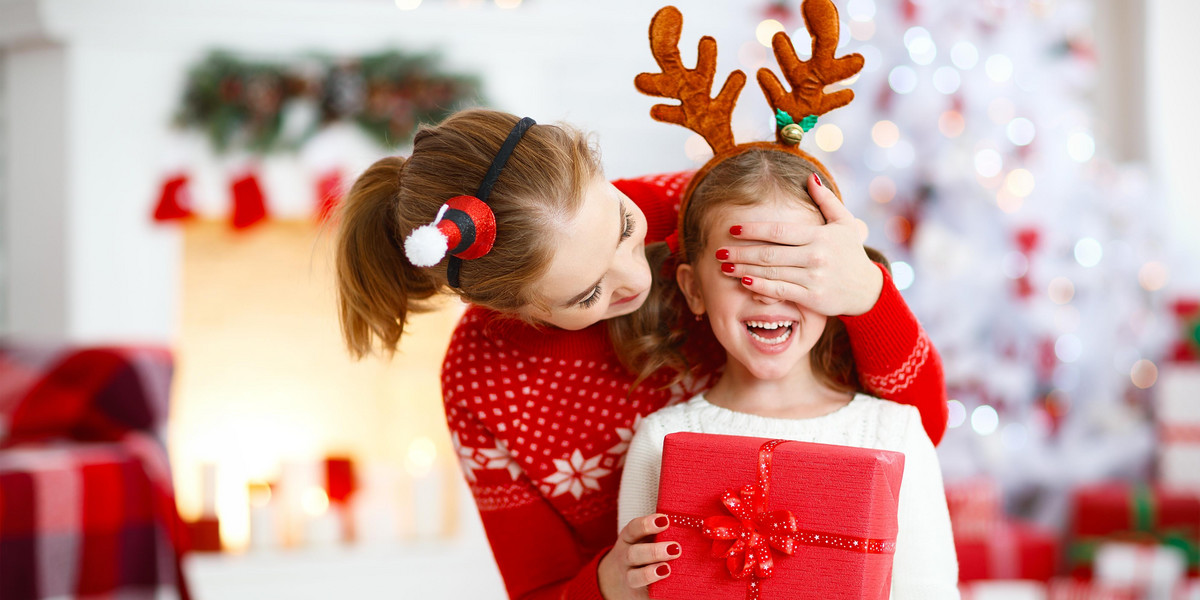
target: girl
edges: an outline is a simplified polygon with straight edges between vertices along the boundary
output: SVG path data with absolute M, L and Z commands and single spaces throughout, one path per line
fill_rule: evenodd
M 442 383 L 447 422 L 509 594 L 515 598 L 622 598 L 658 578 L 655 565 L 670 558 L 665 545 L 641 541 L 668 526 L 654 515 L 637 518 L 614 537 L 619 477 L 633 428 L 641 417 L 703 389 L 704 373 L 669 387 L 674 374 L 660 368 L 645 378 L 635 393 L 624 319 L 637 318 L 651 289 L 651 271 L 646 254 L 666 255 L 662 241 L 675 229 L 679 193 L 690 172 L 608 183 L 602 176 L 598 154 L 584 135 L 566 126 L 532 125 L 510 114 L 471 109 L 418 132 L 410 158 L 383 158 L 359 176 L 344 202 L 337 226 L 336 263 L 342 333 L 353 355 L 396 351 L 409 313 L 426 310 L 437 297 L 451 293 L 471 303 L 454 332 L 443 364 Z M 931 436 L 940 438 L 947 422 L 940 360 L 886 274 L 868 261 L 809 263 L 811 254 L 841 258 L 862 244 L 851 217 L 820 228 L 820 240 L 803 246 L 785 246 L 798 231 L 771 223 L 744 223 L 741 238 L 766 244 L 733 247 L 738 277 L 752 277 L 750 289 L 792 300 L 802 298 L 846 323 L 862 381 L 884 398 L 920 406 L 926 413 Z M 477 233 L 496 235 L 489 250 L 476 257 L 482 246 L 467 248 L 428 267 L 417 267 L 402 247 L 415 230 L 437 221 L 442 228 L 474 209 L 441 212 L 451 198 L 472 194 L 485 197 L 494 220 L 481 216 Z M 772 257 L 757 255 L 769 246 Z
M 675 307 L 684 306 L 698 319 L 706 319 L 726 354 L 724 372 L 710 389 L 681 404 L 667 407 L 643 419 L 630 444 L 620 490 L 619 525 L 655 511 L 664 435 L 681 431 L 786 439 L 899 451 L 906 455 L 898 507 L 898 532 L 893 563 L 892 598 L 957 598 L 957 564 L 938 460 L 916 409 L 862 395 L 863 388 L 853 376 L 855 358 L 848 350 L 842 324 L 803 304 L 760 295 L 723 275 L 716 249 L 743 243 L 728 232 L 731 225 L 748 221 L 772 221 L 814 225 L 823 222 L 822 213 L 836 217 L 844 211 L 835 195 L 822 187 L 814 165 L 794 153 L 759 147 L 719 162 L 696 187 L 685 204 L 680 231 L 681 264 L 677 268 L 678 291 Z M 669 343 L 656 352 L 672 351 Z M 666 562 L 655 567 L 670 572 Z

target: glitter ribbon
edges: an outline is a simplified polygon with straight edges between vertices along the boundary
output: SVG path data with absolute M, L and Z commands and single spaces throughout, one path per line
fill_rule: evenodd
M 895 541 L 891 539 L 875 539 L 799 530 L 794 513 L 789 510 L 767 511 L 768 506 L 773 452 L 776 447 L 790 440 L 775 439 L 766 442 L 759 448 L 758 481 L 735 490 L 727 490 L 722 496 L 722 503 L 731 515 L 717 515 L 701 518 L 689 515 L 668 514 L 672 523 L 699 530 L 705 537 L 713 540 L 713 558 L 724 558 L 730 575 L 736 579 L 748 579 L 747 600 L 757 600 L 760 596 L 760 581 L 774 575 L 775 558 L 771 549 L 777 550 L 786 556 L 792 555 L 798 545 L 805 545 L 836 548 L 858 553 L 875 554 L 890 554 L 895 552 Z

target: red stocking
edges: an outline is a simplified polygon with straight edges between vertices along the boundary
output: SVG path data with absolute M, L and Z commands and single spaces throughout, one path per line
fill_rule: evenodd
M 185 219 L 193 216 L 189 192 L 187 187 L 188 179 L 186 175 L 176 174 L 166 179 L 163 183 L 153 215 L 154 220 L 160 222 Z
M 248 172 L 232 181 L 231 188 L 234 202 L 232 220 L 232 224 L 235 229 L 240 230 L 250 227 L 267 217 L 264 197 L 256 175 L 252 172 Z

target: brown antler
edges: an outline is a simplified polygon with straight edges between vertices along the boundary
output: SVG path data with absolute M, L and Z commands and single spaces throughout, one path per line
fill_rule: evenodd
M 656 13 L 650 25 L 650 40 L 652 52 L 662 72 L 639 74 L 635 79 L 635 87 L 644 94 L 680 100 L 680 105 L 657 104 L 651 108 L 651 117 L 659 121 L 681 125 L 701 135 L 716 154 L 735 146 L 730 122 L 734 105 L 747 78 L 740 69 L 730 74 L 717 97 L 710 99 L 716 64 L 716 42 L 711 36 L 704 36 L 699 43 L 696 69 L 688 69 L 683 66 L 678 47 L 681 35 L 682 15 L 674 6 L 665 6 Z
M 823 90 L 826 86 L 849 78 L 862 69 L 864 62 L 862 55 L 856 53 L 839 58 L 834 57 L 839 37 L 839 25 L 837 9 L 830 0 L 803 0 L 802 13 L 812 40 L 812 57 L 807 61 L 800 61 L 786 32 L 777 32 L 772 39 L 773 49 L 784 75 L 793 88 L 790 93 L 786 92 L 774 73 L 765 67 L 757 72 L 757 79 L 772 108 L 784 111 L 797 122 L 810 115 L 822 115 L 853 101 L 854 93 L 848 89 L 827 93 Z

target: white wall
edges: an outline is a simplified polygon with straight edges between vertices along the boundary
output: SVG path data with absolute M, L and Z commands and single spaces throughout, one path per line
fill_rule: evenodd
M 403 12 L 387 1 L 214 1 L 199 3 L 140 0 L 2 0 L 0 8 L 0 47 L 6 47 L 9 134 L 6 148 L 13 176 L 6 184 L 5 237 L 12 265 L 7 329 L 10 333 L 87 340 L 121 339 L 170 340 L 176 331 L 179 239 L 172 227 L 153 224 L 149 219 L 170 141 L 167 125 L 178 98 L 187 66 L 215 47 L 267 58 L 281 58 L 308 51 L 353 55 L 395 47 L 410 51 L 441 50 L 449 68 L 480 73 L 494 106 L 546 121 L 564 120 L 599 133 L 609 176 L 688 168 L 682 149 L 686 131 L 650 121 L 647 110 L 653 101 L 634 92 L 633 75 L 655 67 L 645 38 L 649 20 L 658 4 L 629 0 L 602 2 L 535 2 L 508 12 L 489 5 L 469 9 L 431 1 L 416 11 Z M 684 58 L 693 61 L 697 37 L 710 33 L 722 41 L 722 69 L 736 68 L 736 47 L 753 38 L 753 15 L 738 3 L 677 2 L 686 13 Z M 284 158 L 267 181 L 272 202 L 291 203 L 303 171 L 294 160 Z M 227 191 L 216 167 L 195 186 L 198 205 L 223 205 Z

